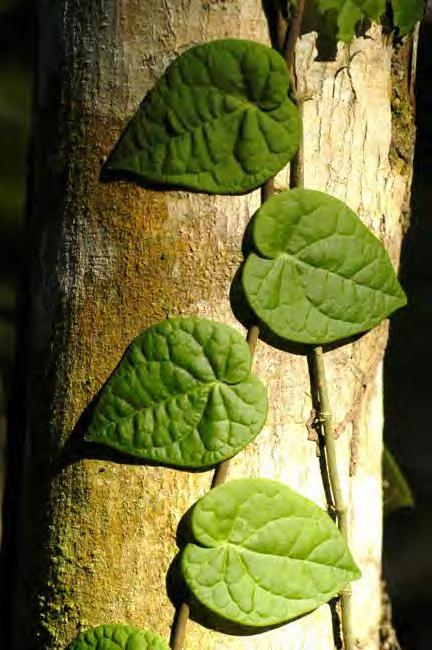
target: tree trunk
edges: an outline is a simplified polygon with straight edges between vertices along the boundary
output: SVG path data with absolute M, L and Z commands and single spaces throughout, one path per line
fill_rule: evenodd
M 101 166 L 139 102 L 174 57 L 196 43 L 223 37 L 241 37 L 268 43 L 268 25 L 259 0 L 98 0 L 40 1 L 39 54 L 31 221 L 35 250 L 30 327 L 30 364 L 26 402 L 28 411 L 21 559 L 15 601 L 13 649 L 62 650 L 81 629 L 104 622 L 127 622 L 150 628 L 168 639 L 174 611 L 167 594 L 166 573 L 177 551 L 176 530 L 183 513 L 210 488 L 211 472 L 194 473 L 80 457 L 71 450 L 86 421 L 81 416 L 117 364 L 127 345 L 141 330 L 169 315 L 200 315 L 240 327 L 231 313 L 229 287 L 241 260 L 241 243 L 245 226 L 259 204 L 259 191 L 240 198 L 145 190 L 132 184 L 99 182 Z M 375 26 L 368 37 L 340 49 L 336 63 L 314 63 L 314 35 L 303 36 L 298 48 L 299 81 L 304 95 L 306 187 L 324 190 L 346 201 L 384 241 L 395 264 L 398 258 L 410 164 L 392 169 L 388 158 L 391 147 L 391 50 Z M 355 343 L 325 354 L 338 443 L 339 469 L 350 508 L 350 545 L 364 577 L 353 585 L 354 625 L 360 648 L 377 649 L 380 611 L 382 395 L 381 374 L 387 328 L 384 324 Z M 305 357 L 282 353 L 259 341 L 254 370 L 268 386 L 270 407 L 267 424 L 260 436 L 232 461 L 229 478 L 247 476 L 274 477 L 325 506 L 315 442 L 307 439 L 311 406 Z M 334 648 L 330 611 L 326 605 L 305 618 L 255 637 L 231 637 L 189 622 L 185 650 L 309 650 Z M 278 174 L 277 186 L 287 186 L 287 169 Z

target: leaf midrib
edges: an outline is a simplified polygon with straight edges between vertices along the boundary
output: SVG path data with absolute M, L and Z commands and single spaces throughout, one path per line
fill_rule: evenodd
M 402 296 L 396 295 L 398 294 L 388 293 L 380 288 L 375 288 L 351 278 L 341 274 L 336 271 L 331 270 L 324 267 L 314 265 L 298 258 L 294 255 L 286 252 L 280 252 L 276 257 L 269 258 L 258 256 L 262 259 L 267 259 L 275 262 L 288 260 L 292 262 L 295 267 L 304 267 L 309 270 L 311 269 L 332 275 L 345 281 L 350 282 L 359 287 L 366 289 L 371 292 L 376 293 L 380 293 L 387 297 L 395 299 L 402 299 Z M 306 290 L 304 288 L 304 292 L 309 302 Z M 367 266 L 375 261 L 375 258 L 374 260 L 364 266 Z
M 281 107 L 285 101 L 290 101 L 288 97 L 276 106 L 270 109 L 261 108 L 258 103 L 245 99 L 236 95 L 225 92 L 213 86 L 215 92 L 224 97 L 229 97 L 235 100 L 239 103 L 239 107 L 229 112 L 224 106 L 224 111 L 215 116 L 208 119 L 204 119 L 197 125 L 190 128 L 185 128 L 184 132 L 173 135 L 168 135 L 166 141 L 163 143 L 165 147 L 169 143 L 182 137 L 189 136 L 195 131 L 202 129 L 207 125 L 211 125 L 215 122 L 226 117 L 233 116 L 241 117 L 248 111 L 255 111 L 259 114 L 263 114 L 271 119 L 278 124 L 282 123 L 273 117 L 273 113 Z M 173 111 L 177 120 L 183 125 L 181 118 L 177 114 L 175 109 L 166 100 L 162 93 L 160 93 L 169 110 Z M 160 127 L 160 122 L 149 119 L 146 114 L 145 119 L 154 124 Z M 153 148 L 144 144 L 142 147 L 143 150 L 150 150 Z M 234 156 L 233 152 L 229 152 L 229 155 Z M 266 144 L 267 141 L 263 133 Z
M 277 557 L 289 561 L 309 564 L 325 568 L 331 568 L 343 572 L 352 574 L 356 573 L 353 570 L 339 567 L 332 562 L 331 564 L 326 564 L 322 562 L 306 559 L 297 558 L 285 555 L 280 555 L 272 553 L 267 553 L 255 551 L 243 546 L 240 544 L 235 544 L 231 542 L 225 542 L 212 546 L 201 545 L 198 543 L 190 543 L 198 548 L 205 550 L 210 550 L 221 549 L 226 553 L 230 547 L 234 550 L 234 552 L 241 556 L 243 552 L 248 553 L 254 556 L 274 558 Z
M 131 413 L 127 415 L 119 417 L 107 424 L 104 429 L 110 426 L 114 426 L 120 422 L 134 417 L 138 414 L 143 412 L 156 406 L 162 405 L 167 403 L 175 398 L 186 395 L 197 393 L 201 390 L 204 392 L 205 387 L 209 387 L 208 392 L 215 386 L 224 383 L 220 379 L 212 382 L 203 382 L 203 384 L 194 388 L 193 390 L 174 393 L 168 398 L 159 400 L 139 409 L 136 409 Z M 111 388 L 110 391 L 114 398 L 118 399 L 130 405 L 126 398 L 116 395 Z

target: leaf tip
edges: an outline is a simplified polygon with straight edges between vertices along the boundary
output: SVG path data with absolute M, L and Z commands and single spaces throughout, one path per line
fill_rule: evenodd
M 353 581 L 360 579 L 362 576 L 362 572 L 356 563 L 356 562 L 353 561 Z

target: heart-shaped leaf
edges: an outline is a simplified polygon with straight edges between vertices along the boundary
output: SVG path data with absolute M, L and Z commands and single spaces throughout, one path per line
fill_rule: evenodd
M 300 122 L 297 109 L 288 98 L 289 77 L 284 59 L 272 49 L 252 41 L 227 39 L 193 47 L 177 58 L 168 68 L 153 90 L 148 93 L 105 166 L 107 170 L 127 172 L 144 181 L 221 194 L 237 194 L 252 190 L 274 175 L 292 158 L 299 144 Z
M 208 467 L 234 455 L 256 436 L 264 424 L 267 412 L 266 392 L 260 381 L 250 374 L 251 357 L 247 343 L 240 333 L 228 326 L 204 319 L 184 318 L 173 318 L 147 329 L 131 344 L 119 366 L 104 389 L 97 405 L 87 437 L 91 441 L 105 444 L 128 454 L 163 464 L 189 468 Z
M 257 213 L 253 229 L 255 245 L 260 255 L 252 253 L 248 256 L 243 272 L 243 284 L 248 301 L 256 314 L 272 331 L 282 338 L 300 343 L 321 344 L 332 342 L 363 332 L 373 327 L 394 311 L 406 303 L 406 297 L 399 284 L 388 256 L 380 241 L 372 234 L 355 213 L 342 202 L 321 192 L 310 190 L 297 189 L 281 193 L 268 200 Z
M 82 632 L 72 643 L 69 647 L 69 650 L 169 650 L 169 647 L 163 639 L 149 631 L 126 625 L 118 624 L 112 625 L 101 625 Z
M 340 532 L 325 511 L 281 483 L 265 479 L 244 479 L 230 482 L 214 489 L 197 502 L 192 512 L 191 525 L 196 544 L 188 544 L 183 552 L 181 566 L 186 583 L 198 601 L 219 616 L 245 626 L 264 627 L 280 624 L 311 611 L 340 592 L 347 583 L 359 577 L 360 573 Z

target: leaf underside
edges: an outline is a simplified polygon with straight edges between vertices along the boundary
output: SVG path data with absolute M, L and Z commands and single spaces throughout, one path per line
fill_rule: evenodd
M 250 374 L 251 357 L 247 343 L 240 333 L 228 326 L 204 319 L 184 318 L 173 318 L 147 329 L 132 343 L 114 374 L 103 390 L 86 437 L 90 441 L 105 444 L 130 455 L 162 464 L 188 468 L 208 467 L 236 454 L 259 433 L 264 424 L 267 412 L 267 400 L 265 388 L 258 379 Z
M 227 194 L 244 193 L 256 188 L 279 171 L 293 156 L 299 144 L 300 122 L 297 109 L 288 98 L 289 76 L 284 59 L 271 48 L 247 40 L 225 39 L 193 47 L 177 58 L 168 68 L 151 92 L 146 96 L 105 166 L 106 170 L 129 173 L 145 182 L 168 185 L 212 193 Z
M 69 647 L 69 650 L 169 650 L 169 647 L 163 639 L 149 631 L 126 625 L 118 624 L 111 625 L 101 625 L 82 632 Z
M 406 297 L 399 284 L 390 260 L 380 241 L 366 228 L 357 215 L 342 202 L 321 192 L 310 190 L 296 189 L 281 193 L 267 201 L 257 213 L 253 230 L 255 246 L 259 254 L 250 253 L 244 265 L 242 280 L 247 299 L 256 315 L 276 334 L 284 339 L 307 344 L 325 344 L 353 336 L 372 328 L 394 311 L 406 303 Z
M 182 553 L 181 566 L 186 583 L 196 599 L 219 616 L 241 625 L 253 627 L 266 627 L 283 623 L 311 611 L 332 598 L 349 582 L 358 578 L 360 573 L 340 532 L 325 511 L 281 483 L 265 479 L 241 479 L 217 487 L 197 502 L 192 512 L 192 530 L 196 543 L 188 544 Z

